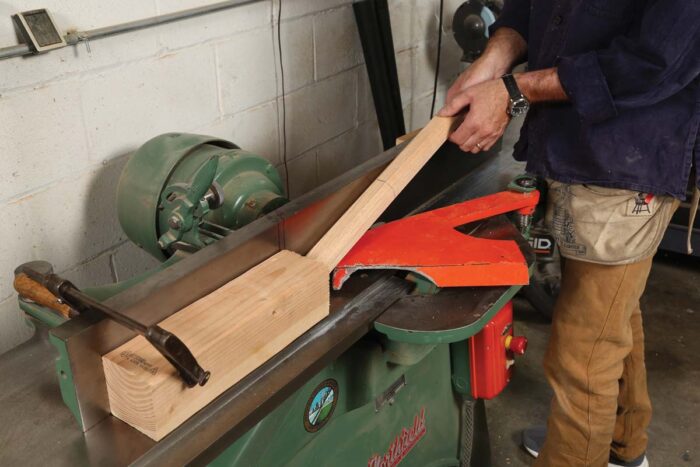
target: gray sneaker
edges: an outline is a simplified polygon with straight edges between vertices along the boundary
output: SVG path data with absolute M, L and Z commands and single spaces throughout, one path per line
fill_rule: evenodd
M 537 458 L 546 436 L 546 428 L 543 426 L 538 426 L 523 430 L 522 435 L 522 445 L 527 452 L 534 457 Z M 618 459 L 612 454 L 611 454 L 608 467 L 649 467 L 649 463 L 648 460 L 644 454 L 634 460 L 627 462 Z
M 522 435 L 522 444 L 525 450 L 533 457 L 537 458 L 546 436 L 546 426 L 536 426 L 523 430 Z

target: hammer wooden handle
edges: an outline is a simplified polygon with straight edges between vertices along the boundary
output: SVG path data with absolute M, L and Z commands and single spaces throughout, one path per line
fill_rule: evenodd
M 47 289 L 40 284 L 29 277 L 25 274 L 21 273 L 15 276 L 14 287 L 20 296 L 31 300 L 40 305 L 51 309 L 57 312 L 66 318 L 70 318 L 72 309 L 67 305 L 60 302 L 58 298 Z

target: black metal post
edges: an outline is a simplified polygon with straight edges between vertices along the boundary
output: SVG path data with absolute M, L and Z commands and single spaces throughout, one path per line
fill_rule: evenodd
M 394 47 L 387 0 L 364 0 L 353 4 L 357 24 L 362 44 L 363 51 L 382 139 L 385 150 L 395 145 L 396 138 L 406 133 L 395 56 Z

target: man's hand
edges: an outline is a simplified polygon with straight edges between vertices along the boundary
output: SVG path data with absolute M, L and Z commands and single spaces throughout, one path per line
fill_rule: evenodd
M 462 151 L 476 154 L 482 151 L 488 151 L 499 139 L 503 134 L 510 120 L 507 110 L 509 103 L 509 96 L 503 81 L 499 78 L 490 80 L 468 87 L 453 95 L 444 108 L 439 111 L 438 116 L 454 116 L 466 109 L 469 109 L 462 123 L 451 135 L 449 139 L 460 147 Z
M 471 65 L 460 75 L 447 92 L 446 102 L 450 102 L 455 96 L 468 88 L 500 77 L 507 72 L 524 57 L 528 46 L 518 32 L 508 28 L 499 28 L 490 39 L 482 56 Z
M 527 44 L 521 35 L 513 29 L 499 28 L 491 38 L 482 56 L 460 75 L 447 92 L 446 105 L 440 112 L 440 116 L 453 116 L 468 108 L 469 112 L 460 126 L 451 136 L 450 140 L 459 145 L 462 151 L 476 153 L 490 149 L 498 140 L 505 130 L 509 121 L 507 110 L 509 99 L 507 91 L 500 78 L 525 57 Z
M 441 116 L 454 116 L 466 110 L 466 115 L 462 123 L 457 130 L 452 133 L 450 140 L 459 146 L 465 152 L 477 153 L 489 150 L 503 134 L 510 120 L 507 110 L 510 100 L 508 92 L 501 78 L 487 81 L 464 89 L 448 98 L 445 107 L 437 114 Z M 561 85 L 556 68 L 542 70 L 518 74 L 514 75 L 521 92 L 533 104 L 544 102 L 563 102 L 569 100 Z
M 451 102 L 456 96 L 470 87 L 495 79 L 502 75 L 495 65 L 481 59 L 476 61 L 465 70 L 455 81 L 448 90 L 446 97 L 446 103 Z

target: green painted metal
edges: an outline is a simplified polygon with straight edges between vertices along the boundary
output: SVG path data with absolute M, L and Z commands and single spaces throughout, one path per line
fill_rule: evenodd
M 120 224 L 129 238 L 136 244 L 160 260 L 165 259 L 171 254 L 158 244 L 158 239 L 172 231 L 171 218 L 178 217 L 180 223 L 190 231 L 194 229 L 194 238 L 186 238 L 197 248 L 214 240 L 198 238 L 195 208 L 190 212 L 179 203 L 168 205 L 161 200 L 161 195 L 174 191 L 187 192 L 197 180 L 197 174 L 210 159 L 218 158 L 215 181 L 222 188 L 224 195 L 224 205 L 208 213 L 196 212 L 205 219 L 230 229 L 237 229 L 258 217 L 285 203 L 283 184 L 278 171 L 265 159 L 240 149 L 235 144 L 207 136 L 178 133 L 170 133 L 153 138 L 138 149 L 130 158 L 121 176 L 117 194 L 117 205 Z M 194 200 L 188 198 L 190 205 L 201 206 L 201 199 Z M 192 191 L 202 196 L 201 187 L 196 186 Z
M 161 227 L 160 231 L 164 233 L 158 238 L 158 245 L 161 250 L 167 250 L 173 243 L 182 241 L 191 246 L 198 248 L 206 247 L 205 238 L 200 233 L 198 227 L 201 223 L 204 216 L 210 212 L 212 208 L 205 197 L 213 183 L 217 172 L 218 156 L 213 156 L 208 159 L 192 174 L 191 179 L 186 182 L 168 184 L 161 194 L 159 207 Z
M 461 395 L 471 397 L 471 383 L 470 364 L 469 341 L 467 340 L 450 344 L 451 368 L 452 374 L 451 379 L 454 390 Z
M 414 365 L 422 359 L 435 348 L 435 344 L 428 344 L 424 345 L 416 344 L 409 344 L 402 342 L 393 341 L 385 337 L 382 341 L 383 347 L 385 351 L 385 356 L 388 363 L 403 365 Z
M 417 295 L 433 295 L 438 293 L 440 289 L 436 284 L 426 277 L 420 274 L 413 272 L 407 274 L 406 279 L 416 284 L 413 293 Z
M 61 340 L 49 333 L 49 342 L 58 350 L 58 355 L 55 361 L 55 365 L 58 377 L 59 385 L 63 401 L 73 415 L 81 429 L 83 428 L 76 394 L 73 379 L 68 352 L 64 341 Z
M 286 203 L 284 192 L 284 184 L 278 170 L 266 160 L 254 154 L 240 149 L 230 151 L 219 159 L 219 170 L 215 181 L 224 189 L 224 207 L 213 211 L 207 216 L 207 220 L 234 230 L 244 226 L 261 216 L 268 213 Z
M 441 331 L 418 331 L 396 328 L 377 322 L 374 323 L 374 328 L 378 331 L 387 336 L 390 340 L 401 342 L 416 344 L 447 344 L 457 342 L 468 339 L 480 331 L 508 301 L 512 299 L 522 286 L 512 286 L 495 302 L 491 306 L 483 316 L 472 324 L 459 328 Z
M 283 194 L 283 183 L 278 171 L 266 160 L 256 155 L 240 149 L 234 149 L 219 154 L 217 158 L 217 170 L 213 180 L 221 187 L 224 195 L 224 203 L 220 208 L 212 210 L 204 208 L 201 217 L 205 220 L 233 230 L 240 228 L 287 202 Z M 211 153 L 207 150 L 198 149 L 180 162 L 172 173 L 164 190 L 162 196 L 167 196 L 176 186 L 185 187 L 192 185 L 201 172 L 202 168 L 211 158 Z M 158 232 L 164 232 L 170 229 L 170 220 L 173 216 L 173 212 L 167 204 L 161 203 L 163 208 L 158 217 Z M 192 246 L 198 247 L 205 246 L 198 242 L 213 243 L 214 239 L 203 237 L 199 239 L 196 227 L 190 236 L 183 239 Z M 184 218 L 183 223 L 191 222 Z M 191 238 L 198 238 L 195 242 Z
M 323 370 L 264 419 L 221 454 L 211 465 L 217 467 L 229 466 L 236 467 L 257 465 L 269 467 L 346 466 L 373 465 L 368 462 L 374 455 L 382 456 L 389 450 L 393 441 L 412 428 L 416 417 L 425 414 L 425 434 L 408 453 L 401 463 L 402 466 L 459 466 L 460 409 L 449 379 L 445 376 L 450 374 L 450 351 L 447 345 L 437 345 L 411 365 L 389 363 L 382 341 L 368 335 L 339 358 L 336 362 Z M 337 405 L 328 423 L 315 433 L 307 432 L 303 422 L 308 401 L 318 384 L 328 379 L 337 381 L 339 390 Z M 403 377 L 406 383 L 399 390 L 385 395 Z M 386 401 L 378 407 L 377 399 Z
M 509 184 L 507 188 L 512 191 L 527 193 L 535 191 L 537 188 L 537 180 L 531 175 L 526 174 L 522 174 L 515 177 Z
M 41 306 L 18 299 L 19 308 L 29 316 L 35 320 L 41 323 L 49 328 L 53 328 L 65 323 L 68 319 L 60 315 L 59 314 Z
M 225 150 L 237 148 L 233 143 L 206 136 L 180 133 L 170 133 L 153 138 L 140 147 L 129 159 L 121 175 L 117 192 L 117 207 L 120 224 L 129 238 L 136 244 L 147 251 L 158 259 L 165 260 L 166 256 L 158 246 L 158 200 L 172 172 L 182 159 L 194 152 L 216 155 Z

